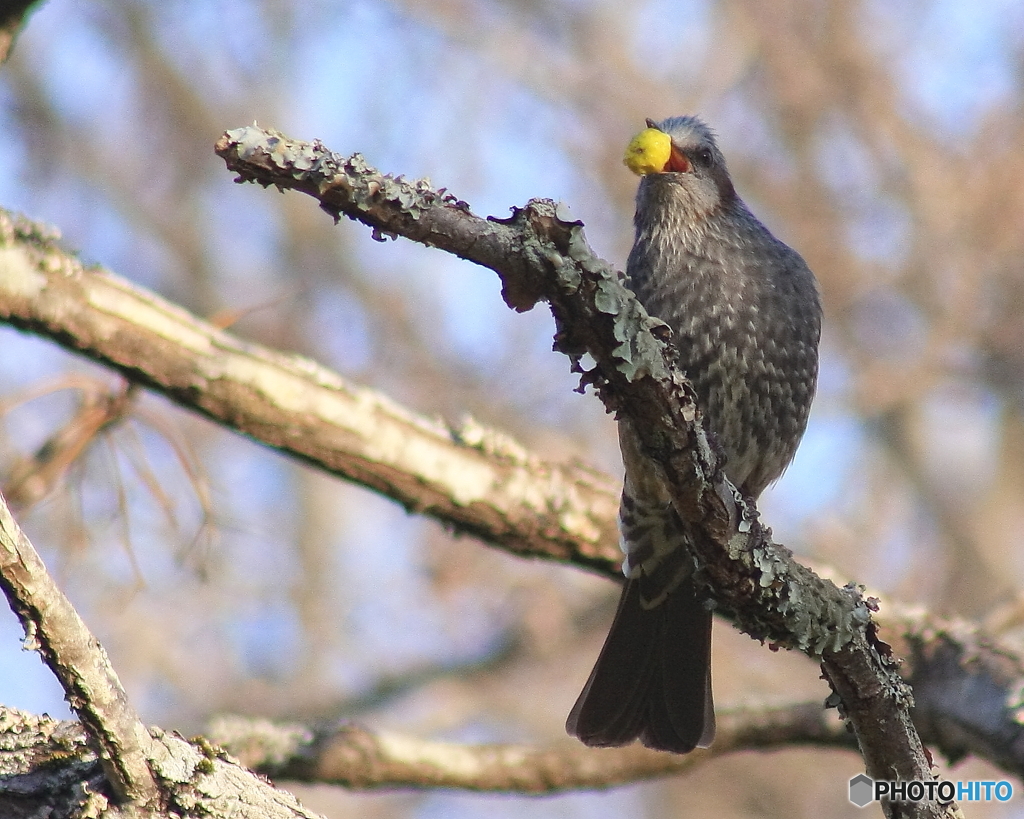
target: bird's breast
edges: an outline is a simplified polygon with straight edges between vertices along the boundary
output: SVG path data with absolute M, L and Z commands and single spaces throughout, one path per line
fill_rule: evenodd
M 672 327 L 679 364 L 695 388 L 706 426 L 726 452 L 726 473 L 733 482 L 755 496 L 785 469 L 802 435 L 815 388 L 820 311 L 812 275 L 798 255 L 766 233 L 759 251 L 757 239 L 716 236 L 714 231 L 654 223 L 648 231 L 640 230 L 626 269 L 636 295 L 647 311 Z

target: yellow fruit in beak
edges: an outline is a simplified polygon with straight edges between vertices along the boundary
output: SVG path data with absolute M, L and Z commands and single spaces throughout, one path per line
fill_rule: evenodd
M 627 147 L 623 161 L 626 166 L 634 173 L 641 176 L 652 173 L 659 173 L 663 171 L 668 163 L 672 152 L 671 138 L 665 133 L 655 128 L 649 127 L 638 134 L 632 139 Z

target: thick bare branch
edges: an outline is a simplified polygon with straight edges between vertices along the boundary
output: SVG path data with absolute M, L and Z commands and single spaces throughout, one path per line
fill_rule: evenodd
M 800 745 L 852 747 L 853 736 L 816 703 L 771 708 L 726 710 L 720 713 L 719 737 L 711 750 L 687 756 L 662 754 L 635 747 L 618 750 L 594 750 L 572 743 L 545 748 L 521 746 L 466 746 L 426 741 L 411 736 L 369 731 L 357 725 L 317 728 L 236 717 L 219 717 L 208 729 L 206 738 L 241 758 L 242 763 L 272 778 L 335 783 L 354 788 L 401 787 L 416 788 L 443 787 L 482 791 L 545 793 L 613 786 L 690 771 L 712 759 L 732 752 Z M 981 635 L 968 623 L 936 620 L 923 611 L 886 600 L 884 624 L 897 635 L 897 645 L 910 657 L 904 669 L 917 690 L 915 717 L 925 739 L 953 757 L 969 750 L 1018 775 L 1024 768 L 1024 754 L 1014 700 L 1023 675 L 1021 659 Z M 11 772 L 11 734 L 39 760 L 53 758 L 57 765 L 41 766 L 31 775 L 39 793 L 54 796 L 54 781 L 93 781 L 96 791 L 102 778 L 97 758 L 84 747 L 84 737 L 74 723 L 60 723 L 0 709 L 0 777 Z M 22 796 L 26 780 L 19 780 Z M 0 808 L 5 790 L 0 786 Z
M 129 283 L 97 269 L 88 269 L 58 246 L 42 228 L 0 211 L 0 320 L 48 336 L 244 434 L 393 498 L 404 506 L 520 554 L 569 560 L 609 574 L 617 574 L 615 520 L 617 486 L 610 478 L 589 469 L 541 460 L 505 435 L 468 420 L 456 428 L 411 413 L 376 391 L 350 384 L 335 373 L 301 356 L 285 355 L 242 340 Z
M 108 779 L 119 800 L 149 805 L 157 805 L 159 792 L 148 763 L 153 741 L 129 701 L 105 652 L 52 579 L 39 556 L 12 516 L 4 499 L 0 496 L 0 584 L 26 632 L 26 645 L 39 651 L 44 661 L 61 683 L 68 703 L 78 716 L 99 756 Z
M 575 467 L 547 463 L 507 442 L 505 435 L 467 423 L 456 433 L 405 410 L 367 390 L 346 385 L 342 391 L 324 385 L 344 381 L 303 359 L 281 356 L 241 342 L 141 290 L 101 272 L 85 270 L 26 223 L 7 224 L 17 234 L 0 257 L 0 308 L 19 326 L 29 326 L 101 361 L 121 367 L 126 349 L 143 358 L 149 383 L 176 386 L 173 396 L 186 406 L 206 409 L 208 415 L 257 436 L 260 430 L 276 431 L 272 419 L 280 417 L 280 408 L 263 409 L 266 418 L 247 427 L 241 424 L 254 413 L 253 391 L 232 381 L 231 373 L 244 368 L 231 362 L 239 354 L 251 369 L 287 367 L 291 384 L 301 381 L 303 390 L 313 397 L 322 391 L 327 398 L 309 402 L 322 407 L 327 399 L 338 402 L 331 418 L 306 428 L 304 456 L 314 461 L 313 452 L 326 453 L 318 463 L 350 478 L 362 475 L 365 483 L 452 526 L 465 526 L 466 511 L 453 490 L 411 471 L 406 481 L 395 480 L 395 474 L 411 467 L 408 459 L 382 459 L 367 435 L 396 440 L 412 436 L 406 447 L 431 454 L 434 475 L 455 475 L 470 467 L 479 472 L 479 459 L 489 460 L 494 484 L 508 498 L 523 497 L 511 515 L 486 517 L 476 530 L 487 541 L 529 545 L 521 552 L 568 559 L 615 575 L 617 551 L 611 546 L 616 498 L 612 479 Z M 1024 770 L 1014 710 L 1007 705 L 1018 673 L 985 658 L 989 655 L 973 643 L 956 649 L 961 662 L 955 675 L 946 666 L 941 687 L 918 669 L 917 655 L 933 655 L 934 640 L 948 641 L 949 629 L 918 618 L 890 617 L 891 603 L 882 607 L 880 622 L 910 657 L 904 670 L 929 696 L 918 701 L 915 716 L 928 726 L 928 739 L 954 755 L 967 748 L 1009 770 Z M 203 373 L 210 351 L 173 343 L 173 339 L 215 338 L 224 374 L 209 386 L 221 394 L 207 397 L 200 388 L 186 389 L 189 373 Z M 995 696 L 970 699 L 970 714 L 959 710 L 956 735 L 948 715 L 934 709 L 949 701 L 940 692 L 962 690 L 963 685 L 981 685 Z M 50 262 L 31 275 L 48 277 L 32 298 L 11 295 L 22 290 L 26 264 L 39 262 L 39 252 Z M 544 523 L 548 510 L 562 508 L 561 520 L 581 522 L 556 528 Z M 1021 663 L 1007 651 L 993 646 L 992 651 L 1019 670 Z M 453 493 L 448 503 L 429 505 L 438 491 Z M 320 431 L 344 423 L 349 434 L 327 433 L 319 440 Z M 991 704 L 999 712 L 976 713 L 983 704 Z M 396 485 L 420 494 L 392 494 Z M 257 396 L 272 403 L 275 396 L 257 392 Z M 487 529 L 488 521 L 501 521 L 496 530 Z M 121 304 L 117 314 L 102 305 Z M 578 487 L 570 494 L 561 489 L 566 484 Z M 491 499 L 493 507 L 513 502 Z M 988 673 L 993 667 L 1005 670 L 998 676 Z M 67 278 L 79 289 L 69 292 Z

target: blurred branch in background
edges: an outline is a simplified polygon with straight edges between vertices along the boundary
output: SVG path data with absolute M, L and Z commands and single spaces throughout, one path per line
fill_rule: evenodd
M 104 384 L 86 379 L 69 378 L 68 383 L 58 384 L 46 390 L 35 390 L 33 395 L 20 397 L 5 403 L 0 413 L 5 415 L 23 402 L 56 389 L 78 388 L 81 392 L 80 406 L 68 423 L 42 444 L 31 456 L 15 461 L 3 479 L 3 493 L 12 511 L 19 512 L 41 501 L 57 488 L 71 466 L 103 430 L 121 422 L 132 409 L 131 397 L 134 390 L 126 381 L 119 391 L 108 391 Z
M 0 6 L 0 64 L 6 61 L 12 51 L 15 40 L 23 25 L 30 8 L 36 4 L 36 0 L 30 0 L 26 2 L 22 0 L 9 0 Z
M 565 740 L 551 747 L 480 745 L 429 742 L 412 736 L 373 731 L 350 723 L 313 730 L 305 726 L 222 716 L 209 725 L 207 737 L 238 755 L 244 764 L 273 779 L 332 783 L 363 789 L 386 787 L 443 788 L 534 794 L 548 794 L 581 789 L 603 789 L 682 773 L 704 766 L 710 759 L 740 750 L 785 748 L 789 744 L 856 749 L 853 735 L 816 702 L 771 708 L 747 709 L 723 713 L 714 747 L 685 756 L 659 752 L 638 745 L 598 750 Z

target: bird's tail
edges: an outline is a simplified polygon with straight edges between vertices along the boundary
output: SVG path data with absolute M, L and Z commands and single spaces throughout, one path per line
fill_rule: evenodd
M 646 609 L 642 604 L 640 579 L 627 580 L 613 623 L 592 673 L 566 721 L 566 731 L 590 746 L 620 746 L 639 739 L 648 747 L 685 754 L 697 747 L 707 747 L 715 737 L 715 722 L 710 673 L 711 613 L 696 596 L 692 580 L 687 578 L 659 605 Z

